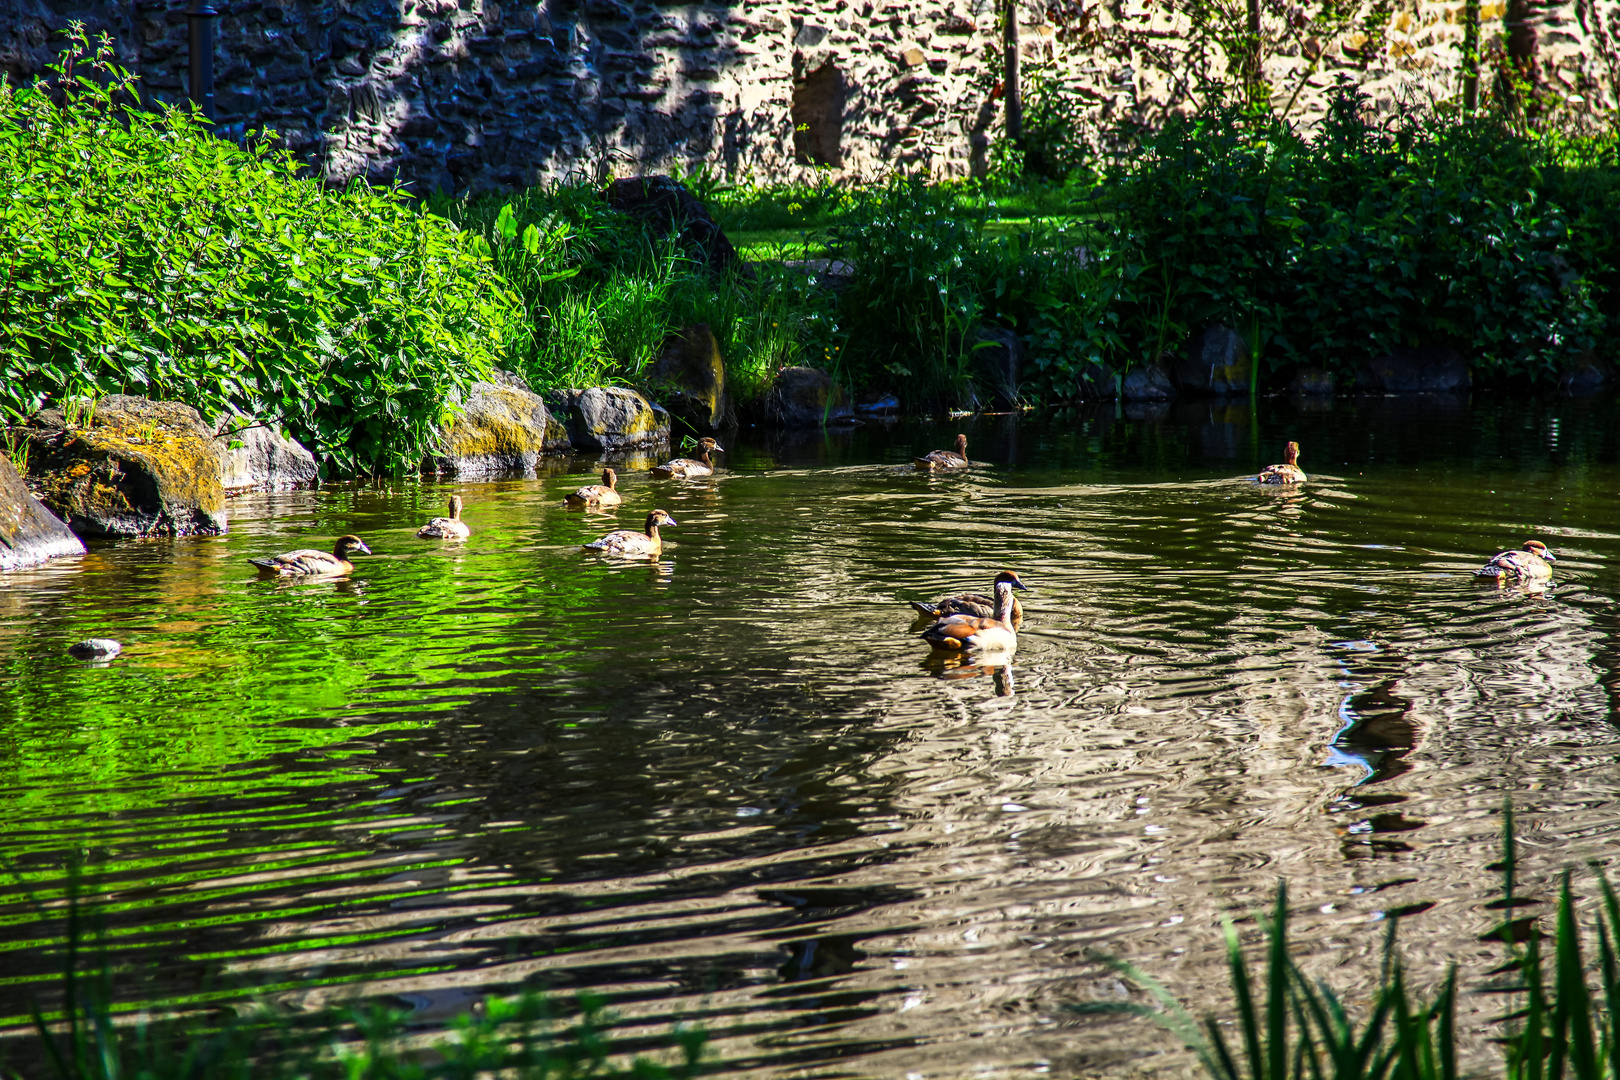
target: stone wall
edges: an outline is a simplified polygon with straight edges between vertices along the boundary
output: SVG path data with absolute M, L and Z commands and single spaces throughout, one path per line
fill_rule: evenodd
M 230 136 L 268 125 L 329 181 L 402 179 L 419 191 L 520 185 L 569 175 L 599 178 L 705 163 L 727 174 L 779 180 L 819 167 L 867 177 L 902 165 L 952 176 L 982 170 L 1002 117 L 991 57 L 999 42 L 992 0 L 818 0 L 814 2 L 658 3 L 636 0 L 215 0 L 220 11 L 215 66 L 220 123 Z M 1195 67 L 1186 26 L 1163 1 L 1105 0 L 1051 7 L 1043 0 L 1022 0 L 1022 48 L 1028 64 L 1060 64 L 1092 103 L 1087 121 L 1101 125 L 1129 115 L 1147 119 L 1184 104 L 1186 75 Z M 1456 97 L 1462 0 L 1395 0 L 1383 38 L 1297 39 L 1279 27 L 1267 74 L 1287 93 L 1315 55 L 1320 61 L 1295 109 L 1308 117 L 1319 105 L 1319 89 L 1343 71 L 1369 86 L 1383 103 Z M 183 97 L 187 34 L 184 0 L 0 0 L 0 68 L 16 80 L 40 72 L 71 18 L 112 35 L 123 63 L 140 73 L 151 95 L 168 101 Z M 1526 25 L 1537 74 L 1598 106 L 1614 106 L 1620 0 L 1549 0 L 1530 4 Z M 1488 36 L 1501 28 L 1505 5 L 1483 0 Z

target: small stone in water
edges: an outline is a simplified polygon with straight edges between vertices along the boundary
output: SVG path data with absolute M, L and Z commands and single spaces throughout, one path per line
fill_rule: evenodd
M 115 640 L 91 638 L 70 646 L 67 651 L 76 658 L 83 659 L 109 659 L 119 654 L 123 646 Z

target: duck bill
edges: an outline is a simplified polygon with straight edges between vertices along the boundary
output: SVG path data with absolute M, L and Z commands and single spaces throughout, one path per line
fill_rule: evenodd
M 716 442 L 713 446 L 711 450 L 716 451 L 725 452 L 725 448 L 721 445 Z
M 369 555 L 373 552 L 371 550 L 363 541 L 354 548 L 355 551 Z
M 672 517 L 666 515 L 666 519 L 663 524 L 667 526 L 678 526 L 678 521 Z
M 1540 553 L 1540 555 L 1545 561 L 1552 562 L 1557 561 L 1556 556 L 1549 550 L 1545 550 Z

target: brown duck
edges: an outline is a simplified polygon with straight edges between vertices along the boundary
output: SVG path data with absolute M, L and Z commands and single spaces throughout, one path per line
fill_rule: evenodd
M 991 596 L 975 593 L 962 593 L 948 596 L 931 603 L 915 601 L 910 601 L 911 606 L 923 615 L 939 620 L 955 615 L 967 615 L 982 618 L 996 618 L 996 602 Z M 1015 628 L 1022 623 L 1022 607 L 1017 598 L 1013 598 L 1011 621 Z
M 1304 483 L 1308 477 L 1297 465 L 1299 447 L 1297 442 L 1289 441 L 1285 446 L 1283 463 L 1266 466 L 1255 478 L 1260 484 L 1285 484 Z
M 451 495 L 448 505 L 448 517 L 435 517 L 417 531 L 418 538 L 431 539 L 466 539 L 470 534 L 470 528 L 460 519 L 464 500 L 458 495 Z
M 724 452 L 724 448 L 711 438 L 705 437 L 699 440 L 699 454 L 696 459 L 678 458 L 652 468 L 650 473 L 656 478 L 693 478 L 711 476 L 715 470 L 710 455 L 713 451 Z
M 250 563 L 258 567 L 261 573 L 282 576 L 341 576 L 351 573 L 354 567 L 347 557 L 352 553 L 371 554 L 371 549 L 358 537 L 352 534 L 339 537 L 335 542 L 333 551 L 329 553 L 311 549 L 300 549 L 271 557 L 248 559 Z
M 1516 581 L 1549 581 L 1553 573 L 1550 563 L 1556 561 L 1555 557 L 1541 541 L 1529 540 L 1520 549 L 1504 551 L 1492 557 L 1485 566 L 1474 572 L 1478 577 L 1494 579 L 1498 585 Z
M 620 505 L 623 499 L 616 489 L 616 472 L 611 468 L 604 468 L 600 484 L 584 486 L 565 497 L 564 504 L 569 509 L 575 510 L 591 508 L 602 508 Z
M 965 434 L 957 434 L 953 450 L 936 450 L 914 460 L 915 468 L 928 471 L 958 469 L 967 467 L 970 463 L 966 455 L 967 441 Z
M 988 618 L 963 614 L 952 615 L 939 621 L 922 632 L 921 636 L 936 650 L 953 651 L 972 649 L 984 652 L 1012 653 L 1017 647 L 1016 630 L 1013 621 L 1014 589 L 1028 590 L 1016 573 L 1004 570 L 995 580 L 996 616 Z
M 661 551 L 660 526 L 677 526 L 678 522 L 662 509 L 654 509 L 647 517 L 643 533 L 632 530 L 620 530 L 608 533 L 597 540 L 581 545 L 587 550 L 618 556 L 657 556 Z

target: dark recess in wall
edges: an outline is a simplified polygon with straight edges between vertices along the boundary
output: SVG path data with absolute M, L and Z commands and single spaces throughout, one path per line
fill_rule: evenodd
M 804 165 L 823 165 L 838 167 L 842 165 L 841 143 L 846 90 L 842 71 L 830 60 L 794 84 L 791 114 L 794 127 L 795 162 Z

